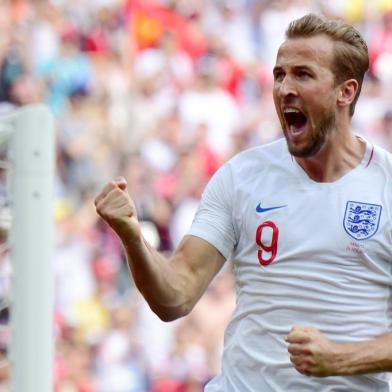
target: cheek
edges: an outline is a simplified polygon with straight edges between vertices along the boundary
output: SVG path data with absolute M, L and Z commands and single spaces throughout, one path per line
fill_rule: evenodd
M 316 102 L 314 106 L 313 106 L 308 114 L 308 121 L 310 125 L 314 132 L 319 128 L 321 124 L 324 124 L 327 120 L 329 120 L 336 115 L 335 104 L 328 99 L 321 102 Z
M 280 110 L 280 103 L 279 95 L 276 89 L 274 89 L 273 92 L 273 100 L 276 112 L 279 118 L 281 117 Z
M 310 111 L 317 120 L 317 117 L 324 117 L 327 113 L 334 112 L 336 107 L 336 98 L 334 94 L 331 94 L 331 90 L 323 90 L 317 89 L 313 93 L 309 95 L 309 103 L 310 101 L 309 107 Z
M 279 91 L 277 87 L 275 85 L 272 90 L 273 99 L 275 104 L 276 106 L 279 100 Z

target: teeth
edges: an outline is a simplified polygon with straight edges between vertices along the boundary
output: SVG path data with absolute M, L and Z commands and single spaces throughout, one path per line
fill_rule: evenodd
M 293 108 L 287 108 L 282 111 L 285 113 L 299 113 L 301 112 L 297 109 Z

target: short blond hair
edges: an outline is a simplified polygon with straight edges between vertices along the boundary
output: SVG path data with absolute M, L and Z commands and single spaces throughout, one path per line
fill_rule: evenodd
M 291 22 L 286 31 L 286 38 L 311 37 L 317 35 L 323 34 L 329 37 L 335 44 L 334 63 L 333 61 L 332 70 L 335 76 L 335 83 L 338 84 L 349 79 L 355 79 L 358 83 L 359 87 L 355 98 L 350 107 L 350 116 L 354 115 L 355 106 L 359 97 L 364 77 L 369 67 L 369 57 L 367 44 L 359 32 L 353 26 L 338 20 L 329 20 L 314 14 L 308 14 L 300 18 Z

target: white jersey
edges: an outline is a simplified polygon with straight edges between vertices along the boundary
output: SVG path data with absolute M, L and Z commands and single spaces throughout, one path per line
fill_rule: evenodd
M 204 193 L 189 234 L 206 240 L 234 262 L 237 293 L 237 306 L 225 334 L 225 343 L 222 361 L 222 374 L 213 379 L 206 387 L 206 391 L 243 392 L 249 391 L 266 392 L 388 392 L 388 373 L 376 373 L 359 376 L 331 377 L 321 378 L 304 376 L 297 372 L 290 361 L 285 338 L 294 324 L 315 327 L 332 340 L 340 342 L 353 342 L 371 339 L 392 329 L 392 155 L 368 143 L 364 157 L 360 165 L 335 182 L 319 183 L 311 180 L 288 151 L 285 140 L 281 139 L 270 144 L 245 151 L 232 158 L 213 176 Z

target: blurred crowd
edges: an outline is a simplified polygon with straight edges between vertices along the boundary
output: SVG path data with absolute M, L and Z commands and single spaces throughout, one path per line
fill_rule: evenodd
M 205 184 L 222 163 L 239 151 L 280 137 L 281 133 L 271 97 L 272 70 L 277 50 L 289 21 L 311 11 L 346 20 L 357 26 L 368 42 L 371 64 L 353 120 L 356 133 L 392 150 L 392 0 L 343 0 L 339 2 L 300 0 L 0 0 L 0 115 L 33 102 L 46 102 L 56 118 L 56 163 L 55 206 L 56 238 L 54 263 L 56 288 L 55 309 L 56 350 L 55 359 L 55 392 L 170 392 L 201 391 L 205 383 L 218 372 L 224 332 L 235 302 L 233 278 L 229 263 L 214 281 L 190 316 L 169 324 L 162 323 L 150 310 L 135 288 L 130 278 L 120 243 L 96 215 L 93 204 L 94 196 L 107 181 L 120 174 L 127 179 L 129 191 L 136 203 L 145 236 L 159 250 L 170 253 L 189 227 Z M 8 298 L 10 270 L 6 247 L 1 247 L 0 295 Z M 0 387 L 7 384 L 8 372 L 0 371 Z M 0 179 L 6 178 L 0 166 Z M 1 356 L 7 347 L 0 347 Z

